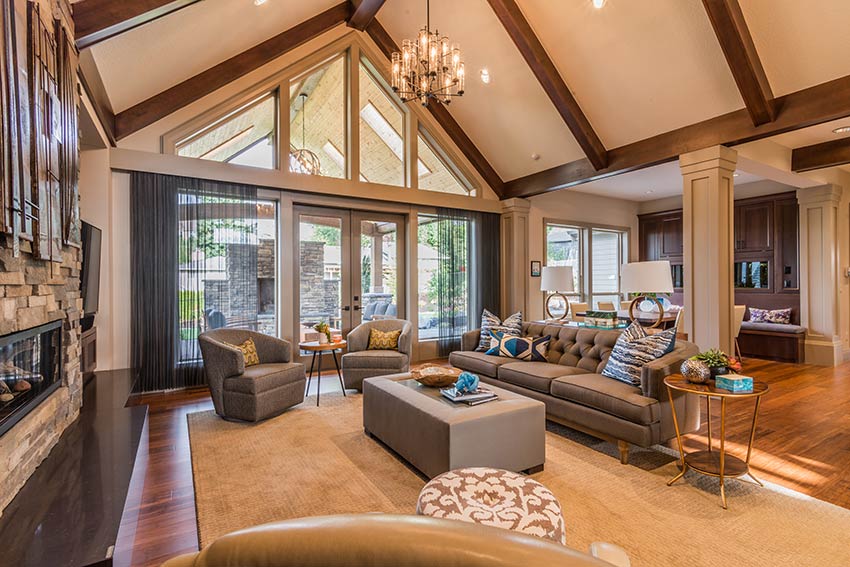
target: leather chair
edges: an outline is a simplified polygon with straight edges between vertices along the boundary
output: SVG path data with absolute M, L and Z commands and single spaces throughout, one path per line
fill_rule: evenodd
M 494 527 L 429 517 L 385 514 L 364 514 L 301 518 L 254 527 L 223 536 L 201 551 L 180 556 L 167 561 L 162 567 L 339 567 L 382 566 L 431 567 L 437 565 L 450 565 L 456 567 L 514 567 L 520 565 L 547 565 L 563 567 L 611 567 L 612 564 L 542 538 Z
M 292 363 L 292 350 L 289 342 L 250 330 L 224 328 L 203 332 L 199 338 L 207 378 L 216 413 L 224 418 L 255 422 L 277 415 L 304 400 L 306 380 L 304 364 Z M 260 364 L 245 367 L 243 353 L 233 345 L 241 344 L 249 338 L 254 340 Z
M 383 319 L 363 323 L 351 331 L 347 336 L 348 352 L 342 358 L 343 381 L 346 388 L 351 388 L 362 391 L 362 383 L 365 378 L 408 372 L 410 363 L 412 336 L 412 324 L 408 321 L 397 319 Z M 398 350 L 367 350 L 371 329 L 382 331 L 390 331 L 401 330 L 398 345 Z

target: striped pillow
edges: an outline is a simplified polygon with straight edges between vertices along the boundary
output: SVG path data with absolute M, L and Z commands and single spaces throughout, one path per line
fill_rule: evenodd
M 632 324 L 618 339 L 603 370 L 601 375 L 637 386 L 641 385 L 641 374 L 643 366 L 672 351 L 675 345 L 676 329 L 672 328 L 654 335 L 647 335 L 645 330 L 632 329 L 636 324 Z M 640 333 L 644 334 L 640 337 Z
M 485 352 L 495 345 L 495 339 L 493 333 L 498 332 L 506 335 L 519 337 L 522 333 L 522 313 L 518 312 L 509 316 L 503 321 L 487 309 L 483 309 L 479 344 L 475 351 L 481 352 Z

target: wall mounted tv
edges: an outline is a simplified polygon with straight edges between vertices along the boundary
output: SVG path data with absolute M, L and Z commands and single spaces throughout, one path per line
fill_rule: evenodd
M 102 230 L 82 220 L 82 250 L 83 254 L 81 276 L 81 292 L 83 300 L 84 317 L 93 317 L 97 312 L 99 304 L 99 289 L 101 254 Z

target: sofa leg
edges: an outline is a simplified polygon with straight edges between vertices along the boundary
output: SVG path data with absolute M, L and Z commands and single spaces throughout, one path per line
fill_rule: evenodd
M 627 465 L 629 460 L 629 443 L 618 439 L 618 447 L 620 455 L 620 461 L 622 465 Z

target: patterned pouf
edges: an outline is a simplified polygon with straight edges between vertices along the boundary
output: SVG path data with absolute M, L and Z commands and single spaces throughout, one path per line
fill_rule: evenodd
M 478 467 L 460 469 L 441 474 L 427 483 L 420 493 L 417 504 L 417 514 L 431 517 L 457 520 L 508 529 L 548 539 L 565 545 L 565 526 L 560 504 L 552 492 L 540 483 L 523 475 L 500 469 Z

